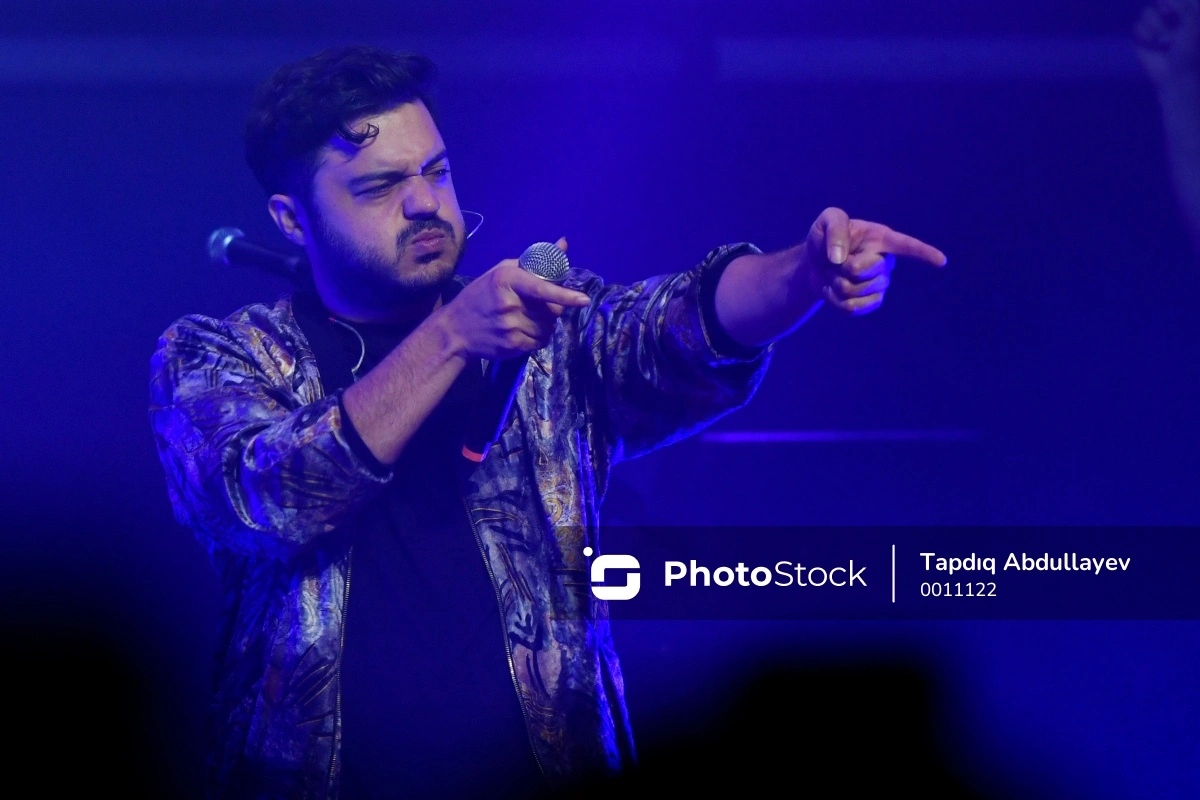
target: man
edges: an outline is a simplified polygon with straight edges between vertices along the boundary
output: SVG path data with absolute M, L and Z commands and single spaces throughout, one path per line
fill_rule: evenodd
M 814 223 L 803 245 L 766 256 L 747 244 L 714 249 L 697 268 L 622 288 L 577 269 L 559 286 L 530 275 L 507 259 L 471 282 L 454 277 L 466 236 L 443 142 L 428 105 L 429 61 L 356 46 L 324 53 L 282 68 L 260 89 L 246 128 L 247 160 L 269 195 L 268 210 L 284 236 L 307 252 L 313 285 L 273 305 L 251 305 L 222 320 L 190 315 L 168 328 L 153 359 L 151 417 L 176 514 L 205 544 L 227 590 L 213 719 L 212 788 L 223 796 L 357 797 L 521 794 L 632 764 L 634 751 L 604 604 L 590 597 L 586 547 L 597 548 L 598 509 L 612 464 L 687 434 L 748 401 L 766 368 L 771 343 L 795 328 L 824 302 L 850 313 L 866 313 L 881 304 L 896 254 L 944 264 L 942 253 L 916 240 L 830 208 Z M 500 439 L 481 464 L 469 464 L 460 456 L 462 424 L 479 384 L 483 360 L 527 356 L 531 361 Z

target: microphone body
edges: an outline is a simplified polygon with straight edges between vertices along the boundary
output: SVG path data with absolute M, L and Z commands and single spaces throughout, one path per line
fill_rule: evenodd
M 463 456 L 470 461 L 478 463 L 483 461 L 492 445 L 499 439 L 503 425 L 507 418 L 517 391 L 523 380 L 528 361 L 527 357 L 490 360 L 485 372 L 483 389 L 470 411 L 464 435 Z
M 529 359 L 527 355 L 521 357 L 493 360 L 488 363 L 482 388 L 476 402 L 469 413 L 464 435 L 463 456 L 470 461 L 478 463 L 483 461 L 492 445 L 498 440 L 518 389 L 522 382 Z M 520 257 L 519 263 L 522 268 L 544 279 L 559 283 L 566 275 L 570 265 L 565 254 L 555 244 L 540 242 L 529 247 Z
M 208 240 L 207 249 L 211 261 L 218 264 L 237 267 L 252 267 L 270 272 L 280 277 L 295 281 L 303 275 L 306 269 L 305 259 L 298 255 L 291 255 L 255 243 L 247 239 L 242 231 L 235 227 L 223 227 L 213 231 Z

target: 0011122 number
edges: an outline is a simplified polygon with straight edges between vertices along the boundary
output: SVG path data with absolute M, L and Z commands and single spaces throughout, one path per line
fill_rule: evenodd
M 996 597 L 996 584 L 992 582 L 970 582 L 964 583 L 956 582 L 952 583 L 922 582 L 920 586 L 921 597 Z

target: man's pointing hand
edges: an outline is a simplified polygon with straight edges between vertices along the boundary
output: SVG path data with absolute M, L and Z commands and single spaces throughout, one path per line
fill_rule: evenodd
M 821 296 L 834 307 L 855 315 L 868 313 L 878 308 L 882 303 L 897 256 L 916 259 L 938 267 L 945 266 L 947 258 L 940 250 L 908 235 L 897 232 L 881 224 L 850 218 L 840 208 L 828 208 L 812 224 L 801 254 L 801 264 L 796 276 L 819 288 Z

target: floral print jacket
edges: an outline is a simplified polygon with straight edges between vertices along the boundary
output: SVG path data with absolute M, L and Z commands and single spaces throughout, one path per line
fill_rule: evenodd
M 152 361 L 150 418 L 176 516 L 205 546 L 223 587 L 222 621 L 211 722 L 209 768 L 214 796 L 337 797 L 341 733 L 339 662 L 351 592 L 355 519 L 392 477 L 363 462 L 349 442 L 337 395 L 325 392 L 313 353 L 285 298 L 272 305 L 252 304 L 222 320 L 196 315 L 181 318 L 162 335 Z M 468 482 L 466 507 L 496 591 L 506 632 L 509 665 L 537 762 L 552 785 L 582 775 L 619 770 L 635 757 L 618 661 L 612 646 L 607 605 L 591 596 L 586 546 L 598 551 L 598 512 L 612 465 L 690 434 L 750 400 L 767 366 L 771 349 L 715 348 L 711 299 L 721 268 L 735 257 L 757 250 L 743 243 L 716 249 L 691 271 L 648 279 L 629 286 L 608 285 L 591 273 L 573 269 L 564 283 L 591 295 L 592 305 L 564 314 L 549 345 L 534 354 L 501 437 Z

